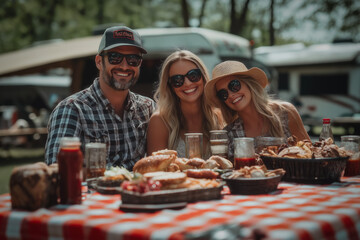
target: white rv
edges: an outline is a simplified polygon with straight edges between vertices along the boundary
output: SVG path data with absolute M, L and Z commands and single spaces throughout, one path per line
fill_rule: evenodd
M 191 51 L 198 55 L 204 62 L 208 69 L 210 74 L 214 66 L 222 61 L 230 59 L 234 59 L 242 61 L 249 67 L 257 66 L 261 68 L 270 76 L 270 71 L 262 63 L 253 60 L 249 41 L 239 36 L 218 31 L 202 28 L 145 28 L 147 29 L 136 29 L 142 37 L 144 46 L 148 53 L 144 57 L 139 81 L 132 90 L 144 95 L 152 96 L 155 84 L 159 77 L 159 71 L 162 63 L 167 56 L 176 50 L 181 49 L 186 49 Z M 94 60 L 100 41 L 101 35 L 87 37 L 61 41 L 52 42 L 0 55 L 0 77 L 5 76 L 40 73 L 44 72 L 54 68 L 63 68 L 70 69 L 72 81 L 70 88 L 72 92 L 76 92 L 90 85 L 98 73 Z
M 278 78 L 273 83 L 280 99 L 292 101 L 298 106 L 300 113 L 304 118 L 319 119 L 327 117 L 333 119 L 339 117 L 352 117 L 360 112 L 360 43 L 336 43 L 330 44 L 313 45 L 306 48 L 303 44 L 297 44 L 269 47 L 262 47 L 255 49 L 255 58 L 276 69 L 278 73 Z

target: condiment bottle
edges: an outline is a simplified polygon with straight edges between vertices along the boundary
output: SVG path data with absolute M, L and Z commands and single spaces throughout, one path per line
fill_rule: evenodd
M 344 176 L 353 176 L 360 175 L 360 136 L 354 135 L 348 135 L 346 136 L 341 136 L 341 147 L 345 148 L 351 155 L 348 160 L 346 165 L 345 172 Z
M 332 138 L 330 139 L 334 140 L 333 134 L 331 128 L 330 119 L 326 118 L 323 119 L 323 124 L 322 129 L 320 133 L 319 140 L 321 140 L 319 141 L 324 140 L 328 138 Z
M 81 204 L 82 200 L 81 191 L 82 176 L 83 172 L 82 168 L 83 164 L 83 155 L 80 149 L 81 142 L 78 137 L 63 137 L 60 141 L 60 149 L 57 158 L 59 169 L 60 195 L 60 204 Z

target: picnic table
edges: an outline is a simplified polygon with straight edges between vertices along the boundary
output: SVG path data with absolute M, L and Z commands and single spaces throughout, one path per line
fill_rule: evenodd
M 170 209 L 162 209 L 154 212 L 130 211 L 120 210 L 121 200 L 120 194 L 110 195 L 105 195 L 95 192 L 83 193 L 83 203 L 79 205 L 57 205 L 47 209 L 43 208 L 33 211 L 11 210 L 11 199 L 9 194 L 0 195 L 0 239 L 127 239 L 305 239 L 360 239 L 360 176 L 356 177 L 342 177 L 341 181 L 326 185 L 312 185 L 284 182 L 280 182 L 278 189 L 270 194 L 256 195 L 231 195 L 229 189 L 225 186 L 222 199 L 189 203 L 184 208 Z

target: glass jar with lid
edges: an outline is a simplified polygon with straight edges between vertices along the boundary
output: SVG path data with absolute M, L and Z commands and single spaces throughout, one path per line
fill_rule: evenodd
M 353 176 L 360 175 L 360 136 L 356 135 L 347 135 L 345 136 L 341 136 L 341 147 L 345 148 L 347 151 L 351 153 L 351 155 L 347 163 L 344 176 Z

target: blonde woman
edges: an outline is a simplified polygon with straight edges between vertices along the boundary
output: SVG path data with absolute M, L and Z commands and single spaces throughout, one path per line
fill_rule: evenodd
M 233 156 L 233 139 L 239 137 L 277 136 L 284 137 L 296 136 L 299 140 L 310 139 L 305 129 L 299 114 L 295 107 L 290 103 L 271 99 L 265 90 L 268 80 L 265 73 L 260 68 L 255 68 L 247 69 L 243 63 L 236 61 L 226 61 L 217 65 L 213 70 L 212 75 L 213 79 L 206 84 L 205 90 L 205 94 L 207 98 L 212 105 L 220 108 L 225 120 L 228 124 L 225 128 L 227 130 L 230 139 L 229 152 L 230 160 Z
M 154 98 L 157 104 L 157 109 L 150 119 L 147 134 L 147 151 L 148 155 L 155 151 L 163 149 L 168 149 L 177 150 L 178 156 L 185 157 L 185 152 L 184 133 L 203 133 L 204 139 L 204 158 L 210 157 L 209 138 L 209 131 L 222 128 L 224 124 L 219 110 L 212 107 L 205 101 L 204 94 L 204 86 L 209 80 L 209 76 L 205 66 L 201 59 L 191 52 L 186 50 L 180 50 L 171 54 L 164 62 L 161 69 L 159 85 L 154 95 Z

